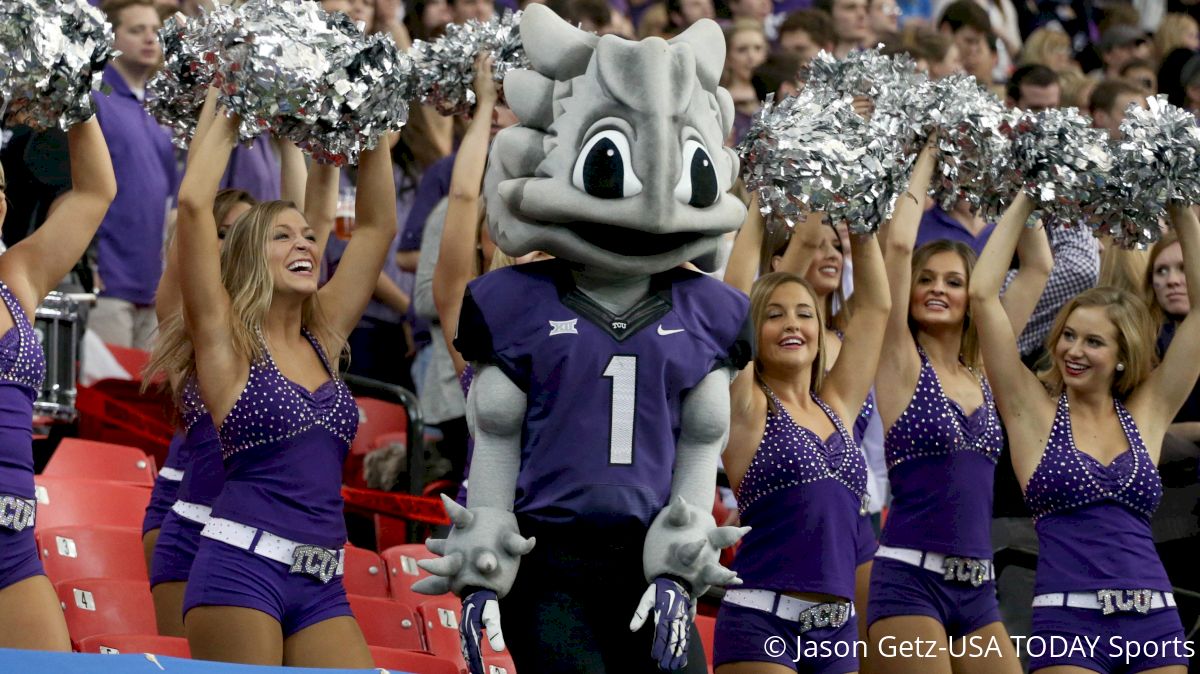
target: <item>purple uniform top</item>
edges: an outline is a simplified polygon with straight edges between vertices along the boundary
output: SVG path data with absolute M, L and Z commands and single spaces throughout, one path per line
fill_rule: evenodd
M 229 162 L 220 183 L 220 188 L 234 188 L 244 190 L 260 202 L 281 199 L 280 161 L 269 138 L 264 136 L 260 138 L 250 147 L 242 145 L 236 146 L 230 156 Z
M 331 378 L 313 392 L 282 376 L 264 344 L 265 357 L 251 365 L 247 384 L 218 431 L 225 468 L 225 484 L 213 507 L 212 515 L 269 531 L 284 538 L 333 549 L 341 548 L 346 539 L 341 492 L 342 465 L 358 428 L 358 410 L 348 388 L 335 374 L 317 340 L 305 330 L 305 335 L 321 358 Z
M 638 520 L 645 526 L 666 504 L 669 496 L 683 399 L 710 371 L 727 366 L 739 369 L 748 361 L 751 346 L 744 330 L 749 302 L 744 294 L 701 274 L 677 268 L 652 277 L 650 293 L 622 316 L 614 316 L 575 287 L 569 268 L 562 261 L 551 260 L 495 270 L 468 284 L 455 345 L 466 360 L 496 364 L 528 397 L 522 433 L 522 454 L 514 510 L 537 520 L 557 523 L 582 521 L 604 525 Z
M 995 470 L 1003 445 L 1003 436 L 990 387 L 982 377 L 983 404 L 968 416 L 957 403 L 946 396 L 935 371 L 923 350 L 918 346 L 921 368 L 912 400 L 885 435 L 885 451 L 893 499 L 881 539 L 882 545 L 924 550 L 950 555 L 987 559 L 992 555 L 990 529 Z
M 103 82 L 112 88 L 111 96 L 93 92 L 97 117 L 110 152 L 118 189 L 116 195 L 99 228 L 97 239 L 97 265 L 104 284 L 103 295 L 145 306 L 152 305 L 163 266 L 162 255 L 165 221 L 168 203 L 176 188 L 176 169 L 175 154 L 168 135 L 147 112 L 125 81 L 110 63 L 104 71 Z
M 858 530 L 866 502 L 867 473 L 865 459 L 839 417 L 814 393 L 812 397 L 834 425 L 834 433 L 823 440 L 808 428 L 798 425 L 769 388 L 762 386 L 770 401 L 763 438 L 737 491 L 741 524 L 752 528 L 742 541 L 732 567 L 748 588 L 820 593 L 853 599 L 859 542 L 856 536 L 844 535 Z
M 1066 393 L 1060 397 L 1048 444 L 1026 488 L 1025 499 L 1033 515 L 1040 546 L 1034 591 L 1038 594 L 1106 589 L 1151 589 L 1170 592 L 1172 588 L 1153 543 L 1150 520 L 1162 497 L 1162 482 L 1131 415 L 1120 401 L 1113 402 L 1129 448 L 1107 466 L 1075 447 Z
M 0 495 L 11 495 L 26 499 L 34 499 L 34 465 L 32 447 L 32 427 L 33 405 L 42 387 L 46 369 L 45 357 L 38 336 L 19 303 L 6 284 L 0 281 L 0 297 L 11 316 L 14 325 L 0 337 Z
M 178 495 L 181 480 L 165 477 L 161 472 L 156 477 L 143 522 L 142 530 L 143 534 L 151 530 L 160 528 L 166 512 L 170 510 Z M 183 472 L 187 465 L 180 459 L 180 451 L 185 439 L 185 433 L 181 430 L 177 430 L 171 439 L 163 468 Z
M 182 397 L 188 461 L 187 467 L 177 494 L 178 500 L 197 505 L 212 506 L 225 483 L 220 440 L 211 417 L 200 396 L 197 380 L 191 376 L 184 385 Z

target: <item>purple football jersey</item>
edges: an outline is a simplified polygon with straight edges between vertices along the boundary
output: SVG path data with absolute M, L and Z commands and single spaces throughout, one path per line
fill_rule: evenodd
M 748 300 L 744 294 L 701 274 L 678 268 L 653 277 L 649 295 L 621 316 L 613 315 L 576 288 L 566 264 L 554 260 L 501 269 L 482 276 L 468 286 L 455 345 L 466 359 L 496 365 L 528 396 L 522 435 L 522 457 L 514 510 L 535 519 L 549 522 L 586 521 L 604 523 L 635 519 L 647 524 L 668 501 L 680 425 L 681 405 L 688 392 L 713 370 L 727 365 L 739 369 L 749 361 Z

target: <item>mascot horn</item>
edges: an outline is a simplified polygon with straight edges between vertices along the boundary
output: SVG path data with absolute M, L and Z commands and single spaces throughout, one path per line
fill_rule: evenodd
M 462 645 L 471 672 L 482 672 L 481 628 L 493 650 L 509 645 L 519 672 L 615 672 L 682 670 L 706 670 L 691 634 L 696 600 L 710 586 L 741 582 L 718 562 L 720 549 L 736 542 L 745 530 L 715 525 L 711 512 L 718 459 L 729 433 L 729 381 L 749 361 L 748 300 L 736 290 L 681 265 L 714 251 L 720 236 L 738 228 L 746 213 L 742 203 L 727 193 L 739 170 L 737 157 L 722 144 L 734 120 L 732 99 L 718 84 L 724 61 L 724 37 L 715 23 L 703 19 L 673 40 L 598 37 L 572 27 L 540 4 L 528 7 L 520 31 L 532 69 L 510 72 L 504 81 L 505 96 L 521 124 L 496 135 L 484 184 L 491 238 L 510 256 L 542 250 L 556 259 L 497 270 L 469 284 L 454 345 L 477 368 L 467 405 L 475 444 L 467 509 L 445 500 L 454 526 L 448 538 L 428 543 L 442 558 L 421 563 L 433 576 L 413 587 L 432 594 L 452 591 L 463 598 Z M 501 608 L 508 628 L 501 636 Z M 652 615 L 653 628 L 639 629 Z

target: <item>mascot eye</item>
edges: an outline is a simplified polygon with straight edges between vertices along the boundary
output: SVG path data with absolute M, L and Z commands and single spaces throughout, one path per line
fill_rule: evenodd
M 616 199 L 629 197 L 639 194 L 642 190 L 642 185 L 634 173 L 630 161 L 631 154 L 627 138 L 620 130 L 608 129 L 595 134 L 584 146 L 576 161 L 573 171 L 572 182 L 576 188 L 594 197 L 605 199 Z
M 699 208 L 706 208 L 718 201 L 719 189 L 714 163 L 704 146 L 696 140 L 689 139 L 684 143 L 682 156 L 683 162 L 680 181 L 675 189 L 674 195 L 677 201 Z

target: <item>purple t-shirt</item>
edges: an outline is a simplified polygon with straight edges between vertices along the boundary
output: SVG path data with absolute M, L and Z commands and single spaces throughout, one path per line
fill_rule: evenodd
M 988 223 L 978 236 L 974 235 L 937 204 L 923 214 L 917 235 L 916 248 L 930 242 L 943 239 L 962 242 L 972 248 L 978 257 L 982 251 L 995 227 L 995 223 Z
M 423 173 L 400 237 L 399 251 L 419 251 L 426 222 L 430 214 L 441 200 L 449 194 L 451 176 L 456 154 L 452 154 L 431 164 Z
M 163 267 L 162 252 L 168 202 L 176 190 L 176 168 L 175 153 L 168 134 L 144 109 L 141 102 L 113 66 L 109 65 L 104 71 L 103 82 L 112 88 L 111 95 L 93 92 L 97 116 L 110 153 L 118 187 L 116 196 L 100 226 L 97 239 L 97 264 L 104 286 L 102 296 L 125 300 L 143 306 L 151 306 Z
M 741 292 L 701 274 L 677 268 L 655 276 L 648 296 L 621 316 L 614 316 L 576 288 L 566 263 L 554 260 L 499 269 L 470 282 L 463 304 L 455 345 L 467 360 L 497 365 L 528 397 L 522 435 L 522 455 L 514 511 L 544 522 L 588 522 L 602 526 L 638 521 L 645 526 L 668 503 L 683 399 L 709 372 L 727 365 L 740 369 L 750 358 L 750 344 L 746 327 L 748 300 Z
M 264 136 L 255 141 L 252 147 L 238 145 L 232 153 L 225 173 L 221 180 L 220 187 L 241 189 L 251 194 L 257 201 L 269 201 L 281 199 L 280 161 L 270 140 Z

